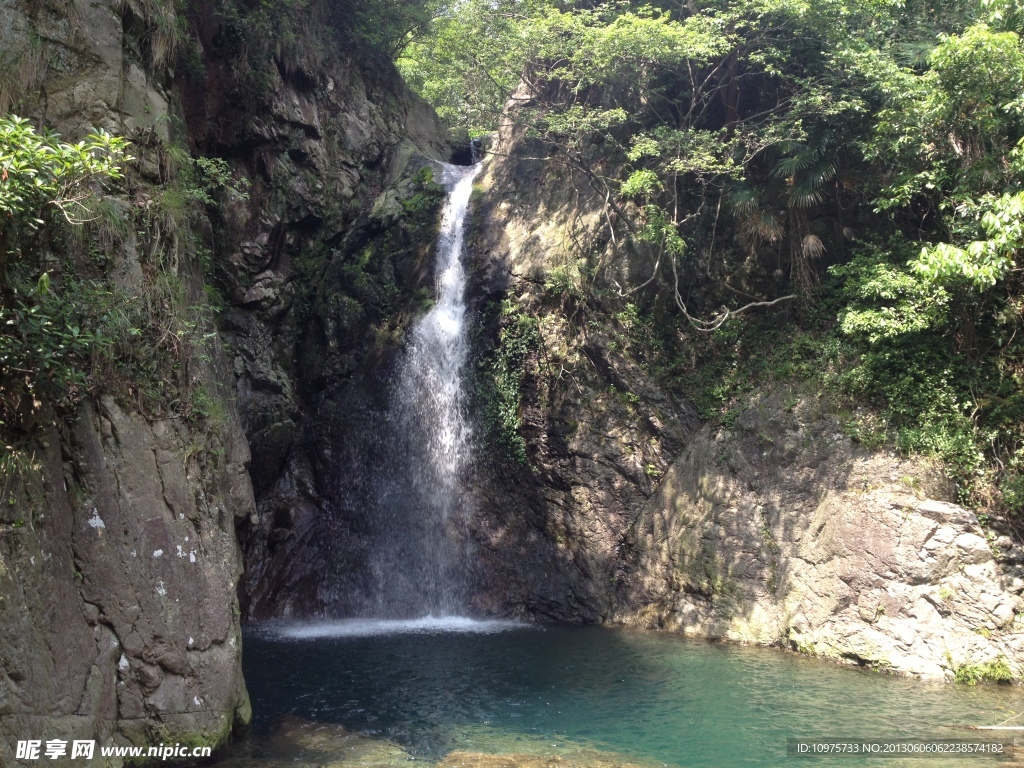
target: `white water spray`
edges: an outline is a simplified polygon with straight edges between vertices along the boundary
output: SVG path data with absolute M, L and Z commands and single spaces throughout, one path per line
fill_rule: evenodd
M 376 615 L 393 616 L 452 615 L 466 610 L 465 535 L 460 524 L 468 513 L 459 495 L 470 460 L 472 432 L 466 408 L 465 371 L 469 349 L 466 324 L 466 271 L 464 263 L 465 225 L 473 183 L 480 166 L 444 166 L 441 179 L 448 191 L 437 246 L 436 275 L 436 303 L 414 325 L 408 347 L 397 375 L 390 418 L 393 433 L 405 445 L 399 465 L 391 468 L 396 475 L 382 492 L 382 528 L 371 566 L 376 584 Z
M 415 325 L 406 363 L 401 378 L 399 396 L 407 417 L 416 422 L 428 444 L 424 459 L 431 464 L 431 477 L 441 485 L 430 490 L 448 513 L 454 503 L 455 486 L 468 460 L 471 432 L 465 410 L 464 376 L 468 350 L 465 295 L 467 277 L 463 262 L 465 223 L 474 179 L 480 168 L 476 167 L 445 166 L 442 179 L 449 192 L 438 239 L 436 277 L 436 303 Z
M 399 634 L 432 634 L 449 633 L 472 634 L 489 634 L 531 626 L 518 621 L 504 620 L 476 620 L 460 616 L 436 617 L 428 615 L 420 618 L 388 620 L 380 619 L 354 619 L 290 624 L 268 627 L 264 630 L 268 635 L 292 640 L 309 640 L 327 638 L 346 638 L 384 636 Z

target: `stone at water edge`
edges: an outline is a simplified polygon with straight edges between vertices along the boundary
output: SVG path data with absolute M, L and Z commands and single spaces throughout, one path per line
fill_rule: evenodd
M 730 428 L 701 430 L 689 443 L 638 516 L 627 551 L 629 559 L 613 620 L 627 625 L 664 628 L 694 636 L 791 647 L 800 651 L 931 679 L 951 679 L 957 667 L 1006 659 L 1017 677 L 1024 676 L 1023 584 L 996 556 L 973 512 L 945 500 L 953 491 L 929 462 L 864 449 L 843 433 L 843 425 L 823 399 L 807 395 L 793 408 L 784 392 L 749 396 L 743 412 Z
M 613 756 L 592 752 L 577 756 L 568 757 L 555 755 L 551 756 L 540 756 L 528 754 L 491 754 L 463 751 L 455 751 L 450 753 L 437 764 L 437 768 L 645 768 L 639 764 L 624 761 Z

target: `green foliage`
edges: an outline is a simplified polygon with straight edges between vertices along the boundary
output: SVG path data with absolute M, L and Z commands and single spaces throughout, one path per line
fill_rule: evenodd
M 1002 467 L 1018 466 L 1019 406 L 1021 396 L 1020 353 L 1015 343 L 1020 289 L 1013 275 L 1024 244 L 1024 197 L 1019 144 L 1023 130 L 1021 98 L 1024 74 L 1024 52 L 1018 35 L 966 20 L 966 30 L 940 34 L 922 69 L 874 68 L 870 75 L 888 103 L 879 111 L 870 137 L 861 144 L 866 160 L 887 166 L 887 182 L 875 195 L 875 209 L 899 224 L 901 216 L 923 216 L 931 226 L 907 226 L 907 233 L 865 244 L 850 262 L 831 268 L 846 304 L 839 314 L 839 331 L 858 342 L 860 357 L 842 380 L 848 392 L 881 406 L 899 449 L 941 456 L 957 480 L 963 500 L 983 504 L 993 483 L 1010 491 L 1001 495 L 1006 506 L 1015 502 L 1012 479 L 999 480 L 991 462 L 998 457 Z
M 894 429 L 896 446 L 905 452 L 936 456 L 944 460 L 950 472 L 959 482 L 963 496 L 968 496 L 985 463 L 976 426 L 971 420 L 967 384 L 972 379 L 961 360 L 951 354 L 938 338 L 921 336 L 912 343 L 906 342 L 896 345 L 881 345 L 864 353 L 858 362 L 836 382 L 847 394 L 882 406 L 884 418 Z
M 862 144 L 867 158 L 884 161 L 895 171 L 893 180 L 881 190 L 875 203 L 880 210 L 890 210 L 927 200 L 938 204 L 945 215 L 964 213 L 963 204 L 971 205 L 976 194 L 1006 193 L 1005 184 L 1019 174 L 1019 169 L 1006 162 L 1022 133 L 1022 86 L 1024 75 L 1024 51 L 1016 34 L 994 32 L 983 24 L 968 28 L 962 35 L 944 35 L 929 58 L 931 68 L 919 74 L 895 68 L 873 74 L 889 103 L 878 113 L 873 136 Z M 950 232 L 963 231 L 954 218 L 950 219 Z M 936 200 L 936 196 L 948 196 L 947 200 Z
M 228 415 L 221 400 L 209 394 L 206 387 L 199 383 L 190 390 L 190 401 L 187 407 L 183 409 L 185 417 L 194 422 L 207 425 L 216 431 L 223 430 L 228 422 Z
M 484 407 L 484 420 L 507 458 L 522 464 L 527 462 L 526 443 L 521 434 L 523 389 L 532 356 L 540 346 L 541 339 L 537 320 L 525 312 L 512 301 L 507 300 L 501 305 L 499 343 L 491 356 L 481 363 L 481 397 Z
M 432 18 L 447 5 L 442 0 L 347 0 L 346 22 L 351 25 L 351 32 L 364 43 L 392 58 L 401 54 L 431 22 Z
M 642 216 L 636 237 L 637 241 L 650 244 L 658 247 L 668 253 L 673 258 L 682 257 L 686 252 L 686 244 L 668 211 L 656 204 L 646 205 L 642 210 Z
M 1024 191 L 997 197 L 987 194 L 975 208 L 975 213 L 980 212 L 981 227 L 989 239 L 972 241 L 962 247 L 948 243 L 938 243 L 924 247 L 918 259 L 910 263 L 910 267 L 924 284 L 937 285 L 962 282 L 979 291 L 992 287 L 1003 278 L 1014 265 L 1016 256 L 1024 247 Z
M 545 290 L 552 294 L 563 298 L 567 297 L 580 298 L 584 297 L 584 271 L 580 261 L 573 262 L 554 267 L 547 273 L 544 284 Z
M 223 190 L 237 198 L 244 200 L 248 198 L 248 178 L 236 177 L 227 161 L 221 158 L 197 156 L 199 157 L 187 157 L 181 166 L 178 178 L 181 190 L 188 200 L 200 205 L 216 205 L 216 193 Z
M 1016 515 L 1020 515 L 1024 510 L 1024 475 L 1013 473 L 1006 476 L 1001 483 L 1000 488 L 1004 504 L 1010 512 Z
M 928 84 L 937 87 L 928 106 L 935 110 L 938 117 L 951 124 L 959 132 L 980 131 L 982 140 L 1002 132 L 1004 122 L 1008 116 L 1020 113 L 1024 97 L 1024 56 L 1019 37 L 1014 32 L 996 32 L 983 25 L 970 26 L 962 35 L 943 35 L 930 58 L 931 71 Z
M 433 170 L 430 166 L 424 166 L 416 172 L 413 178 L 413 194 L 401 199 L 402 208 L 407 218 L 405 224 L 415 238 L 436 230 L 438 214 L 444 202 L 446 195 L 444 187 L 434 181 Z
M 848 264 L 834 266 L 831 270 L 832 274 L 842 279 L 850 302 L 839 315 L 840 330 L 851 336 L 864 336 L 870 344 L 904 335 L 942 327 L 947 322 L 950 296 L 943 287 L 921 280 L 907 266 L 892 262 L 888 251 L 873 250 L 854 258 Z
M 1024 9 L 1017 0 L 981 0 L 980 4 L 983 17 L 990 27 L 998 30 L 1015 32 L 1019 35 L 1024 33 Z
M 94 284 L 80 282 L 69 296 L 62 296 L 51 290 L 48 275 L 44 273 L 36 286 L 15 288 L 9 292 L 4 306 L 0 308 L 0 365 L 5 377 L 22 377 L 25 382 L 24 390 L 16 395 L 9 386 L 4 388 L 6 397 L 16 397 L 59 399 L 86 387 L 85 370 L 94 351 L 110 342 L 102 323 L 94 323 L 96 306 L 108 306 L 110 295 Z M 16 400 L 5 403 L 7 409 L 15 409 L 20 405 Z
M 967 664 L 954 668 L 954 682 L 974 686 L 980 683 L 1012 683 L 1016 678 L 1005 657 L 998 658 L 981 664 Z
M 495 129 L 509 95 L 517 84 L 522 73 L 522 50 L 525 38 L 520 28 L 521 21 L 544 3 L 533 0 L 497 0 L 493 2 L 471 0 L 440 6 L 423 35 L 414 38 L 402 50 L 396 63 L 406 82 L 433 105 L 441 118 L 451 125 L 465 127 L 473 137 Z
M 74 145 L 61 142 L 59 135 L 47 132 L 40 133 L 26 120 L 13 115 L 0 117 L 0 214 L 5 218 L 4 229 L 25 225 L 33 228 L 43 224 L 43 209 L 52 206 L 71 222 L 80 221 L 85 208 L 83 201 L 90 197 L 101 180 L 121 178 L 120 164 L 126 161 L 127 141 L 99 130 Z
M 654 171 L 647 169 L 642 169 L 633 172 L 622 184 L 620 190 L 621 196 L 625 198 L 638 198 L 647 199 L 652 197 L 663 188 L 662 182 Z
M 95 195 L 103 182 L 121 178 L 120 163 L 126 161 L 127 142 L 100 131 L 75 144 L 63 143 L 55 133 L 39 133 L 24 119 L 11 116 L 0 118 L 0 216 L 4 217 L 0 237 L 0 424 L 31 426 L 45 400 L 57 404 L 67 398 L 73 399 L 85 387 L 87 362 L 108 340 L 94 319 L 109 309 L 109 293 L 94 281 L 70 280 L 71 286 L 56 282 L 37 257 L 43 224 L 78 224 L 96 218 Z
M 209 251 L 196 243 L 191 228 L 203 207 L 213 204 L 221 189 L 244 195 L 225 160 L 192 157 L 173 146 L 166 151 L 178 173 L 163 189 L 148 190 L 131 203 L 118 196 L 126 192 L 112 185 L 123 177 L 119 163 L 127 161 L 125 141 L 99 132 L 76 144 L 64 144 L 54 135 L 37 133 L 25 122 L 13 117 L 2 121 L 4 178 L 0 189 L 7 220 L 0 235 L 4 248 L 0 268 L 0 427 L 30 432 L 47 408 L 67 417 L 85 395 L 103 391 L 133 402 L 142 412 L 153 415 L 173 413 L 195 427 L 208 427 L 216 421 L 216 404 L 200 392 L 197 375 L 188 368 L 210 337 L 205 309 L 196 305 L 178 268 L 194 253 L 197 267 L 209 258 Z M 118 254 L 132 240 L 141 260 L 141 277 L 130 286 L 118 286 L 108 273 Z

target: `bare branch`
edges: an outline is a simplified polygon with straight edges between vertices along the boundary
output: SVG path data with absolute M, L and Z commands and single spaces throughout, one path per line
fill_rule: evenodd
M 717 330 L 731 317 L 756 307 L 763 307 L 772 306 L 781 302 L 798 298 L 795 294 L 786 295 L 771 301 L 759 301 L 751 302 L 737 309 L 733 309 L 723 306 L 719 314 L 711 320 L 704 320 L 695 317 L 689 313 L 679 291 L 679 283 L 678 268 L 673 258 L 674 294 L 676 303 L 680 310 L 695 329 L 702 332 L 711 332 Z

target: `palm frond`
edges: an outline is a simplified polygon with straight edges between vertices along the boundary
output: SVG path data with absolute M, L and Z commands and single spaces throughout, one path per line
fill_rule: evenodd
M 803 239 L 801 243 L 801 252 L 806 259 L 815 259 L 819 257 L 826 251 L 823 243 L 819 237 L 813 234 L 808 234 Z
M 778 178 L 787 178 L 792 176 L 805 170 L 813 165 L 816 159 L 815 152 L 808 150 L 792 156 L 784 158 L 778 161 L 772 171 L 772 175 Z
M 732 188 L 728 194 L 728 204 L 733 213 L 739 216 L 748 216 L 756 211 L 759 205 L 759 194 L 755 188 L 745 185 L 737 185 Z
M 826 182 L 834 178 L 838 170 L 836 162 L 831 159 L 825 159 L 812 166 L 806 175 L 808 179 L 815 187 L 819 187 Z
M 801 181 L 790 186 L 788 193 L 788 200 L 790 205 L 796 208 L 809 208 L 821 203 L 824 199 L 823 193 L 807 179 L 802 179 Z
M 779 241 L 784 233 L 784 227 L 780 218 L 770 211 L 762 209 L 743 219 L 742 230 L 747 236 L 772 243 Z
M 903 42 L 895 46 L 894 54 L 897 61 L 905 67 L 921 71 L 927 69 L 929 58 L 937 46 L 937 39 L 934 35 L 931 39 L 922 39 Z

